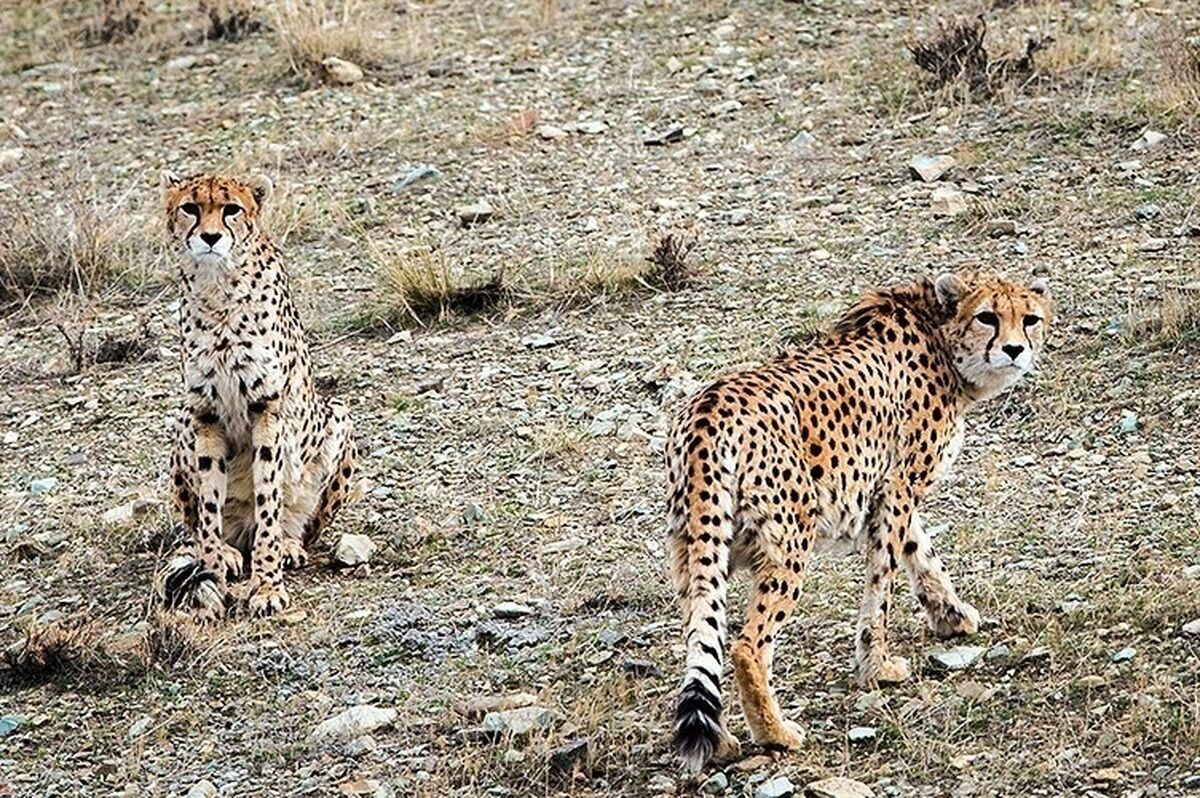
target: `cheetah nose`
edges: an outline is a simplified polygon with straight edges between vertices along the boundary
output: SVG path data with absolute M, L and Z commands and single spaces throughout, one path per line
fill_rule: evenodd
M 1007 344 L 1002 346 L 1002 351 L 1014 360 L 1024 351 L 1024 346 L 1019 344 Z
M 200 232 L 200 237 L 209 247 L 213 247 L 222 237 L 221 233 Z

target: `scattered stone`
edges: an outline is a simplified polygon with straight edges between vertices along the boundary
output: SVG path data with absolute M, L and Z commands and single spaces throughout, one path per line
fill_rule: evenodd
M 473 225 L 485 222 L 491 219 L 494 214 L 494 209 L 485 201 L 481 201 L 476 203 L 457 207 L 455 213 L 462 227 L 469 227 Z
M 1188 790 L 1200 789 L 1200 774 L 1190 774 L 1183 777 L 1180 782 L 1181 786 Z
M 59 482 L 58 478 L 54 477 L 48 477 L 32 480 L 29 484 L 29 492 L 36 494 L 44 494 L 52 491 L 58 486 Z
M 149 498 L 138 498 L 121 505 L 110 509 L 101 516 L 101 520 L 104 525 L 111 527 L 127 527 L 137 519 L 147 515 L 162 506 L 158 500 Z
M 15 164 L 23 158 L 24 154 L 24 149 L 20 147 L 13 147 L 9 148 L 4 148 L 0 149 L 0 170 L 5 169 Z
M 1124 780 L 1124 774 L 1119 770 L 1115 768 L 1103 768 L 1090 774 L 1092 780 L 1097 782 L 1108 783 L 1118 783 Z
M 751 773 L 771 766 L 775 763 L 775 759 L 771 756 L 766 754 L 759 754 L 741 759 L 734 763 L 733 767 L 738 771 L 744 773 Z
M 1168 241 L 1162 238 L 1152 237 L 1144 240 L 1137 245 L 1138 252 L 1158 252 L 1166 249 L 1168 245 Z
M 558 341 L 548 334 L 535 334 L 524 336 L 521 340 L 521 344 L 527 348 L 536 349 L 542 349 L 552 347 L 557 345 Z
M 873 791 L 866 785 L 855 780 L 843 777 L 835 777 L 811 783 L 805 787 L 805 798 L 875 798 Z
M 976 663 L 987 651 L 984 647 L 976 646 L 960 646 L 949 649 L 927 653 L 928 664 L 935 669 L 945 671 L 957 671 L 967 669 Z
M 308 737 L 311 742 L 319 742 L 330 738 L 345 739 L 356 737 L 392 725 L 397 717 L 397 711 L 392 708 L 385 708 L 366 705 L 356 705 L 331 718 L 324 721 L 314 728 Z
M 1150 220 L 1158 217 L 1161 213 L 1161 207 L 1154 203 L 1147 203 L 1138 207 L 1135 211 L 1135 216 L 1141 220 Z
M 355 738 L 348 743 L 343 748 L 343 754 L 350 757 L 357 757 L 373 751 L 377 749 L 378 745 L 374 738 L 369 733 Z
M 569 133 L 561 128 L 547 124 L 539 125 L 535 130 L 535 134 L 544 140 L 551 141 L 557 141 L 568 137 Z
M 465 524 L 469 526 L 474 526 L 486 520 L 486 514 L 480 506 L 470 501 L 466 501 L 462 514 L 462 518 Z
M 129 739 L 136 739 L 141 737 L 149 730 L 153 723 L 153 719 L 149 716 L 143 716 L 133 723 L 128 730 L 128 735 Z
M 469 720 L 478 720 L 490 713 L 499 712 L 531 706 L 536 703 L 536 696 L 528 693 L 515 693 L 501 696 L 490 696 L 475 698 L 457 707 L 458 711 Z
M 564 553 L 584 547 L 588 543 L 583 538 L 568 538 L 558 541 L 552 542 L 541 547 L 540 551 L 543 555 Z
M 1118 664 L 1129 662 L 1137 656 L 1137 650 L 1133 647 L 1126 647 L 1111 654 L 1110 659 L 1113 663 Z
M 708 778 L 700 787 L 700 793 L 708 795 L 722 795 L 728 790 L 728 778 L 723 772 L 717 772 Z
M 985 226 L 988 233 L 993 236 L 1014 235 L 1018 233 L 1018 225 L 1016 221 L 1009 219 L 991 219 L 986 222 Z
M 1023 665 L 1040 664 L 1046 662 L 1050 659 L 1051 653 L 1049 648 L 1044 646 L 1039 646 L 1029 650 L 1021 657 L 1020 662 Z
M 1073 594 L 1068 594 L 1058 605 L 1059 611 L 1065 615 L 1074 615 L 1091 607 L 1090 603 L 1086 598 Z
M 621 667 L 622 671 L 633 676 L 656 678 L 662 675 L 659 667 L 651 661 L 643 659 L 630 658 L 621 663 Z
M 550 710 L 543 707 L 530 706 L 510 710 L 490 712 L 483 718 L 482 729 L 490 734 L 507 734 L 517 737 L 529 736 L 532 732 L 551 728 L 558 723 L 558 716 Z
M 1011 657 L 1011 652 L 1009 647 L 1005 644 L 999 644 L 990 648 L 985 655 L 986 661 L 990 664 L 1005 664 Z
M 456 72 L 456 60 L 452 57 L 445 57 L 432 62 L 427 69 L 427 73 L 429 77 L 441 77 L 451 75 Z
M 1119 431 L 1124 434 L 1131 434 L 1137 431 L 1138 425 L 1138 416 L 1135 412 L 1128 410 L 1123 410 L 1118 425 Z
M 1168 138 L 1167 134 L 1148 129 L 1131 145 L 1131 149 L 1138 151 L 1146 151 L 1156 147 Z
M 789 141 L 787 145 L 788 149 L 800 153 L 806 153 L 810 152 L 816 147 L 819 142 L 815 135 L 808 131 L 798 131 Z
M 649 134 L 643 137 L 643 144 L 647 146 L 664 146 L 668 144 L 677 143 L 683 140 L 685 136 L 685 128 L 681 125 L 673 125 L 663 130 L 655 133 Z
M 331 55 L 322 61 L 326 80 L 331 83 L 339 85 L 352 85 L 361 81 L 364 77 L 363 70 L 358 65 L 351 62 Z
M 755 798 L 789 798 L 795 794 L 795 787 L 791 781 L 785 777 L 778 777 L 769 780 L 761 784 L 754 793 Z
M 1200 636 L 1200 617 L 1187 623 L 1182 626 L 1182 632 L 1187 635 L 1194 636 Z
M 599 120 L 586 120 L 574 124 L 573 127 L 578 132 L 590 135 L 598 135 L 607 131 L 609 127 L 607 123 Z
M 376 544 L 368 536 L 360 534 L 342 533 L 335 548 L 334 557 L 336 564 L 341 566 L 352 567 L 367 563 L 376 549 Z
M 0 738 L 4 737 L 13 732 L 24 723 L 26 719 L 22 716 L 16 715 L 5 715 L 0 718 Z
M 560 772 L 571 772 L 578 766 L 586 761 L 589 751 L 590 742 L 588 738 L 581 738 L 554 749 L 550 752 L 549 761 L 551 769 Z
M 951 155 L 943 155 L 933 156 L 921 154 L 914 157 L 909 164 L 909 171 L 911 176 L 924 182 L 935 182 L 947 174 L 956 164 L 956 160 Z
M 713 117 L 729 115 L 737 111 L 742 107 L 742 103 L 735 99 L 730 99 L 714 105 L 708 109 L 708 115 Z
M 875 739 L 877 734 L 876 728 L 871 726 L 857 726 L 850 729 L 848 733 L 848 738 L 850 742 L 855 743 L 867 742 Z
M 514 619 L 532 615 L 535 611 L 532 607 L 512 601 L 504 601 L 495 605 L 492 610 L 494 617 L 501 619 Z
M 1106 680 L 1103 676 L 1095 675 L 1087 675 L 1078 680 L 1078 686 L 1088 689 L 1096 689 L 1104 686 L 1107 684 Z
M 942 185 L 936 188 L 931 195 L 931 209 L 936 215 L 951 216 L 956 216 L 967 212 L 968 208 L 967 201 L 963 192 L 949 186 Z
M 401 193 L 414 186 L 419 184 L 436 182 L 442 178 L 442 172 L 432 165 L 418 165 L 409 170 L 406 174 L 395 182 L 391 188 L 392 193 Z
M 215 785 L 210 781 L 203 779 L 194 784 L 187 792 L 186 798 L 217 798 L 218 791 Z

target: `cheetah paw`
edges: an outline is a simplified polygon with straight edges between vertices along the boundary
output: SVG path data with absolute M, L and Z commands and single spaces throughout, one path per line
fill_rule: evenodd
M 880 656 L 871 658 L 864 662 L 860 662 L 857 671 L 857 680 L 860 686 L 866 688 L 878 685 L 895 684 L 903 682 L 909 679 L 911 675 L 911 669 L 907 659 L 899 656 Z
M 296 538 L 288 538 L 283 541 L 281 558 L 284 569 L 299 569 L 304 567 L 307 563 L 307 553 L 301 540 Z
M 282 584 L 275 584 L 268 582 L 260 582 L 251 589 L 247 601 L 250 614 L 256 617 L 264 617 L 280 612 L 288 606 L 290 602 L 289 596 Z
M 241 550 L 235 547 L 222 543 L 218 555 L 218 561 L 224 569 L 226 579 L 235 579 L 241 576 L 245 563 L 245 559 Z
M 806 738 L 806 732 L 798 723 L 782 718 L 778 724 L 772 724 L 771 728 L 764 730 L 762 734 L 754 736 L 756 743 L 769 748 L 787 750 L 797 750 L 803 745 Z
M 956 605 L 950 605 L 928 616 L 929 627 L 936 636 L 945 638 L 963 635 L 973 635 L 978 631 L 980 622 L 980 614 L 974 607 L 964 602 Z
M 166 607 L 188 613 L 196 620 L 201 622 L 218 620 L 224 616 L 227 594 L 224 580 L 215 572 L 205 567 L 201 560 L 183 554 L 172 559 L 156 580 L 159 593 Z

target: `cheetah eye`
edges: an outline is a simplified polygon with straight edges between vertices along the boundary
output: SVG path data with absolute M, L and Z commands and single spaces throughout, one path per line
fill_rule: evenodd
M 999 327 L 999 318 L 994 312 L 988 311 L 981 311 L 974 316 L 975 320 L 985 325 L 995 327 Z
M 179 209 L 186 214 L 194 217 L 199 218 L 200 214 L 200 207 L 195 203 L 188 202 L 181 205 Z
M 235 204 L 229 204 L 224 206 L 223 211 L 223 215 L 225 219 L 233 218 L 244 210 L 239 206 Z
M 1029 314 L 1024 316 L 1023 323 L 1025 327 L 1031 327 L 1041 322 L 1043 320 L 1038 316 L 1033 314 Z

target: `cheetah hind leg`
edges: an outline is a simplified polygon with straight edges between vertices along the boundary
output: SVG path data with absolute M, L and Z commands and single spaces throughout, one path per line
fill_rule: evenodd
M 345 500 L 356 470 L 356 449 L 353 437 L 352 424 L 345 406 L 336 401 L 329 401 L 330 416 L 327 445 L 335 457 L 329 460 L 335 464 L 321 493 L 316 509 L 305 525 L 303 540 L 305 546 L 313 543 L 332 520 Z

